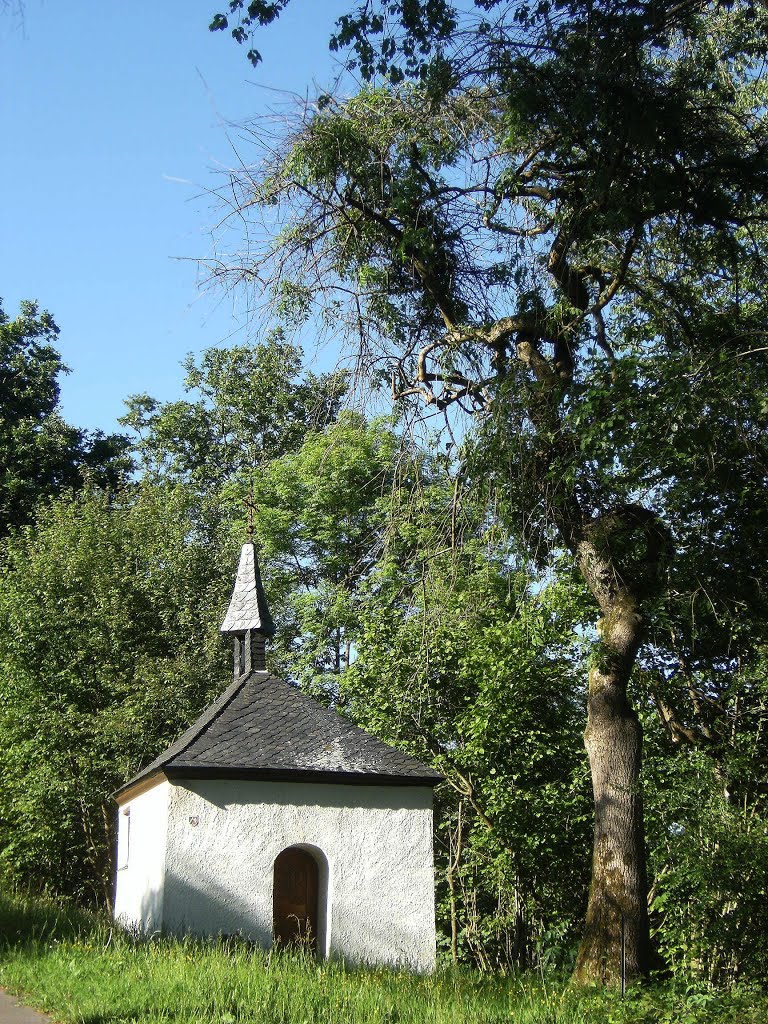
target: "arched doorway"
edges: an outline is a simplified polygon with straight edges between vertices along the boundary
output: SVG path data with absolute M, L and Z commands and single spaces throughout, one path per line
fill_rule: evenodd
M 273 934 L 275 942 L 282 945 L 305 944 L 313 951 L 317 951 L 318 919 L 318 866 L 316 860 L 304 849 L 292 847 L 281 852 L 275 860 L 273 886 Z

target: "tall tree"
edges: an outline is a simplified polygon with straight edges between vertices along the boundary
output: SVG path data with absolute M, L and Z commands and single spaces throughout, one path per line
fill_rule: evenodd
M 82 486 L 85 476 L 95 483 L 114 484 L 130 469 L 130 461 L 126 456 L 127 440 L 120 436 L 85 431 L 68 425 L 60 415 L 58 378 L 67 371 L 55 346 L 59 330 L 50 314 L 40 310 L 35 302 L 22 302 L 18 318 L 10 320 L 0 306 L 0 538 L 11 528 L 31 520 L 35 505 L 41 498 L 52 497 L 69 488 Z
M 627 691 L 640 649 L 676 587 L 671 555 L 691 527 L 668 515 L 681 507 L 702 520 L 723 507 L 724 476 L 705 471 L 695 487 L 682 488 L 726 432 L 753 468 L 748 491 L 757 496 L 765 474 L 765 422 L 756 397 L 765 386 L 766 366 L 759 343 L 764 331 L 766 189 L 768 185 L 765 54 L 768 7 L 750 0 L 732 3 L 583 0 L 529 4 L 479 0 L 473 13 L 439 0 L 379 0 L 340 19 L 333 47 L 349 47 L 364 77 L 385 74 L 389 83 L 342 102 L 323 95 L 276 150 L 270 135 L 253 167 L 228 183 L 240 197 L 238 216 L 265 213 L 259 240 L 236 264 L 275 295 L 310 295 L 362 340 L 374 373 L 389 359 L 394 398 L 418 397 L 435 410 L 472 409 L 480 414 L 483 436 L 478 461 L 504 490 L 510 526 L 539 559 L 564 551 L 584 581 L 597 611 L 585 734 L 595 802 L 592 884 L 576 976 L 613 982 L 618 978 L 623 933 L 629 976 L 646 973 L 649 945 L 641 779 L 642 728 Z M 231 3 L 238 39 L 278 16 L 285 4 Z M 726 571 L 723 538 L 713 530 L 707 572 L 712 580 Z M 718 410 L 742 399 L 742 404 L 731 433 Z M 680 416 L 693 390 L 700 401 L 693 420 Z

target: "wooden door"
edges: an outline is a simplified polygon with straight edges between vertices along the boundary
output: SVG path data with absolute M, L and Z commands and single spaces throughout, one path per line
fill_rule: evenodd
M 302 849 L 290 848 L 278 855 L 274 865 L 273 904 L 273 932 L 275 942 L 282 945 L 304 943 L 314 951 L 317 937 L 318 871 L 317 863 L 311 855 Z

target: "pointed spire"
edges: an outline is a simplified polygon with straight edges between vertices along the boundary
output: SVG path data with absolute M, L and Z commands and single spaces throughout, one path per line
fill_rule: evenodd
M 264 653 L 265 639 L 274 635 L 276 630 L 268 608 L 260 573 L 254 541 L 248 541 L 242 546 L 232 597 L 221 628 L 223 634 L 233 636 L 235 640 L 235 678 L 249 671 L 264 671 L 266 666 Z

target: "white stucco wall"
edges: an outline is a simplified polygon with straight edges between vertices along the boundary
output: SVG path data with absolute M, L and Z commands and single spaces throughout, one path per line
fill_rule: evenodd
M 162 927 L 167 827 L 170 786 L 167 781 L 159 781 L 155 786 L 125 802 L 118 809 L 118 867 L 116 872 L 115 917 L 121 924 L 150 933 Z
M 320 866 L 320 913 L 318 943 L 320 952 L 353 961 L 406 966 L 419 971 L 432 970 L 435 961 L 434 880 L 432 849 L 432 791 L 427 787 L 355 786 L 236 780 L 194 780 L 171 783 L 168 804 L 168 823 L 162 924 L 171 931 L 210 934 L 238 932 L 267 946 L 272 940 L 272 870 L 277 855 L 288 846 L 302 846 L 313 852 Z

